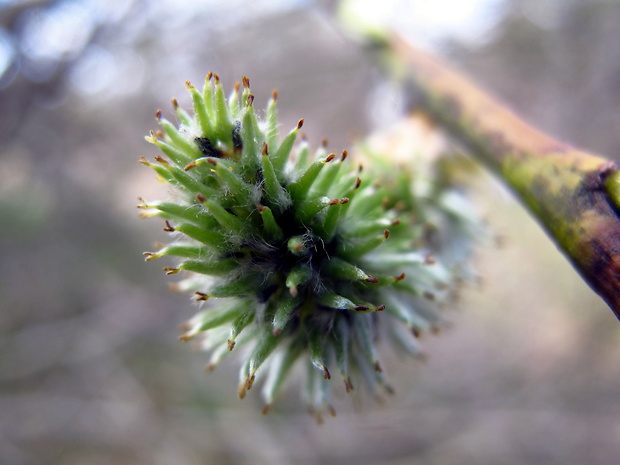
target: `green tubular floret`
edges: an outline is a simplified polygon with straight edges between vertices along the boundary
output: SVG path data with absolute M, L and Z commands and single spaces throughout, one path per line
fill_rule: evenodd
M 263 412 L 266 413 L 273 403 L 276 396 L 286 379 L 287 375 L 303 352 L 305 348 L 303 344 L 300 340 L 294 340 L 285 347 L 280 353 L 276 355 L 275 359 L 270 367 L 268 375 L 263 388 L 263 395 L 266 404 Z
M 295 146 L 303 120 L 278 141 L 277 92 L 273 94 L 264 113 L 255 109 L 248 78 L 243 78 L 227 100 L 218 76 L 210 73 L 201 92 L 188 82 L 194 115 L 187 114 L 173 99 L 173 107 L 181 125 L 177 128 L 159 112 L 155 113 L 162 130 L 145 138 L 164 153 L 153 162 L 140 159 L 179 192 L 174 201 L 141 203 L 143 217 L 157 216 L 166 220 L 165 230 L 175 234 L 170 244 L 145 254 L 147 260 L 168 256 L 179 261 L 175 265 L 163 267 L 167 274 L 180 276 L 178 289 L 195 293 L 195 300 L 205 307 L 186 324 L 182 340 L 205 337 L 200 346 L 211 353 L 207 368 L 212 368 L 237 346 L 243 344 L 239 394 L 242 398 L 264 371 L 266 377 L 263 392 L 267 411 L 297 362 L 308 367 L 305 398 L 319 419 L 332 410 L 329 402 L 333 373 L 342 379 L 347 393 L 362 382 L 373 394 L 390 390 L 380 365 L 375 338 L 385 332 L 404 353 L 415 355 L 421 352 L 413 336 L 442 324 L 438 307 L 450 299 L 450 287 L 471 273 L 463 261 L 469 256 L 471 237 L 465 233 L 477 230 L 451 194 L 431 183 L 417 183 L 408 170 L 391 170 L 380 164 L 362 172 L 344 150 L 340 157 L 328 153 L 324 142 L 313 156 L 304 137 Z M 446 225 L 450 227 L 439 237 L 436 232 Z M 364 176 L 368 170 L 377 178 Z M 423 192 L 419 197 L 412 186 Z
M 201 156 L 201 152 L 196 144 L 186 139 L 170 122 L 163 118 L 159 120 L 160 125 L 164 131 L 168 139 L 167 142 L 176 149 L 169 152 L 172 154 L 171 158 L 176 164 L 183 165 L 188 163 L 193 159 Z
M 277 99 L 277 92 L 275 89 L 268 104 L 266 114 L 265 139 L 268 146 L 271 151 L 276 152 L 278 148 L 278 122 Z
M 232 147 L 232 141 L 233 121 L 231 117 L 224 92 L 218 76 L 216 74 L 215 77 L 214 108 L 213 110 L 215 115 L 215 123 L 213 137 L 219 140 L 223 144 L 228 147 Z
M 259 204 L 257 208 L 262 218 L 263 222 L 263 231 L 265 236 L 272 239 L 274 241 L 278 242 L 282 240 L 284 236 L 282 230 L 278 224 L 273 214 L 272 210 L 268 207 Z
M 193 85 L 188 80 L 185 85 L 191 94 L 195 118 L 202 135 L 211 140 L 213 133 L 212 123 L 210 120 L 210 115 L 212 115 L 212 108 L 208 107 L 212 105 L 210 98 L 205 99 Z
M 190 238 L 210 247 L 219 252 L 226 252 L 230 250 L 230 246 L 225 235 L 211 229 L 204 228 L 187 223 L 180 223 L 173 228 L 174 230 L 182 233 Z
M 303 119 L 298 122 L 296 127 L 292 130 L 288 134 L 277 148 L 276 150 L 271 149 L 274 154 L 272 163 L 280 180 L 284 179 L 284 169 L 286 164 L 289 160 L 290 155 L 298 133 L 303 124 Z
M 287 190 L 280 182 L 274 167 L 267 152 L 267 145 L 261 158 L 263 179 L 263 186 L 266 198 L 273 205 L 280 211 L 283 211 L 291 205 L 291 198 Z

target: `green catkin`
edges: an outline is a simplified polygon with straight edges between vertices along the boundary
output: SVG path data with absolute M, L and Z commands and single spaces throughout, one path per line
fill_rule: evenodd
M 145 138 L 159 147 L 167 159 L 157 155 L 155 163 L 140 159 L 179 191 L 175 201 L 140 203 L 143 217 L 158 216 L 166 220 L 165 230 L 175 234 L 172 243 L 155 252 L 145 252 L 148 261 L 169 255 L 178 261 L 176 265 L 163 268 L 167 274 L 182 276 L 177 288 L 191 291 L 204 308 L 186 324 L 182 340 L 206 337 L 202 347 L 212 353 L 207 368 L 212 369 L 240 344 L 244 346 L 245 359 L 240 368 L 239 395 L 243 398 L 261 372 L 267 373 L 264 388 L 265 412 L 269 409 L 297 362 L 309 367 L 305 397 L 317 420 L 334 411 L 331 406 L 332 372 L 343 379 L 346 392 L 362 382 L 372 392 L 391 391 L 379 362 L 376 338 L 384 331 L 407 354 L 420 352 L 415 336 L 442 323 L 440 307 L 450 301 L 451 292 L 433 289 L 435 282 L 448 287 L 471 275 L 467 262 L 451 260 L 448 265 L 441 263 L 444 245 L 460 248 L 462 260 L 469 258 L 472 237 L 463 232 L 475 230 L 476 219 L 456 215 L 439 200 L 456 192 L 444 178 L 440 189 L 436 186 L 417 197 L 412 194 L 416 181 L 408 171 L 378 164 L 367 170 L 381 180 L 365 177 L 346 156 L 327 155 L 326 141 L 313 156 L 305 139 L 295 145 L 303 119 L 282 140 L 278 141 L 277 92 L 273 93 L 265 112 L 265 122 L 258 119 L 247 77 L 226 100 L 218 75 L 208 74 L 202 92 L 187 82 L 193 105 L 193 117 L 172 101 L 180 125 L 178 129 L 158 112 L 156 116 L 162 130 Z M 439 242 L 427 224 L 433 217 L 455 227 L 443 232 Z M 388 194 L 397 191 L 406 201 L 400 203 Z M 433 294 L 434 301 L 424 298 Z

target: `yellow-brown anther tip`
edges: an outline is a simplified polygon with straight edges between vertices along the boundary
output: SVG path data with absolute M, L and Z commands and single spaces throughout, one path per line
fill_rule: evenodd
M 197 162 L 195 160 L 191 162 L 182 169 L 185 171 L 189 171 L 191 169 L 195 168 L 197 166 Z
M 174 228 L 169 221 L 170 220 L 165 220 L 165 227 L 163 230 L 167 232 L 174 232 L 175 230 Z

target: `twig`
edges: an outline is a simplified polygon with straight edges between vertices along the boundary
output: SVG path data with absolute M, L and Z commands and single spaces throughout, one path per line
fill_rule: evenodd
M 597 292 L 620 319 L 620 220 L 613 201 L 606 189 L 606 180 L 619 171 L 614 163 L 600 156 L 581 151 L 558 141 L 527 124 L 469 80 L 449 67 L 436 57 L 417 49 L 400 37 L 394 36 L 389 41 L 391 50 L 406 68 L 406 76 L 419 92 L 424 109 L 470 149 L 472 154 L 498 175 L 516 194 L 529 209 L 588 284 Z

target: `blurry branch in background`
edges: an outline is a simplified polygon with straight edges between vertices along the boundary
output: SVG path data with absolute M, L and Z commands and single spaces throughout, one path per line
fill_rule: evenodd
M 525 123 L 498 101 L 437 58 L 418 49 L 399 36 L 394 35 L 382 41 L 381 58 L 389 71 L 413 86 L 417 105 L 468 148 L 472 155 L 497 175 L 522 201 L 585 280 L 605 301 L 620 319 L 620 219 L 617 212 L 620 183 L 616 165 L 605 158 L 576 149 L 558 141 Z

